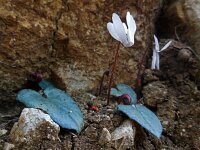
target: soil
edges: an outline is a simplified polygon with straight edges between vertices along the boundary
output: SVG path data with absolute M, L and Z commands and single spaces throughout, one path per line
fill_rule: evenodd
M 129 149 L 146 150 L 200 150 L 200 130 L 199 126 L 200 122 L 200 96 L 198 76 L 199 67 L 197 68 L 198 59 L 190 48 L 180 42 L 174 41 L 171 47 L 161 53 L 161 70 L 156 70 L 146 69 L 144 73 L 143 83 L 142 98 L 138 100 L 149 108 L 154 111 L 161 121 L 164 129 L 161 138 L 158 139 L 136 124 L 136 130 L 135 145 Z M 99 97 L 94 100 L 99 110 L 97 111 L 90 110 L 87 102 L 92 101 L 92 96 L 88 93 L 76 93 L 73 97 L 83 112 L 85 123 L 83 131 L 78 135 L 64 129 L 61 129 L 60 136 L 60 141 L 55 143 L 50 142 L 44 139 L 41 143 L 36 143 L 33 145 L 24 145 L 20 147 L 16 144 L 14 149 L 37 149 L 61 149 L 84 150 L 88 149 L 93 150 L 103 150 L 101 149 L 111 150 L 118 149 L 112 144 L 106 144 L 102 145 L 98 142 L 103 128 L 107 128 L 112 133 L 127 117 L 115 111 L 115 108 L 117 104 L 115 99 L 113 98 L 110 105 L 106 107 L 105 94 L 104 92 L 101 97 Z M 0 137 L 0 149 L 3 149 L 4 143 L 7 142 L 11 143 L 8 135 L 14 123 L 17 119 L 23 107 L 25 107 L 18 103 L 13 105 L 12 109 L 6 107 L 9 104 L 6 104 L 4 109 L 8 109 L 7 114 L 3 114 L 2 107 L 0 111 L 2 118 L 0 118 L 1 123 L 0 128 L 8 130 L 6 134 Z M 150 68 L 151 58 L 146 68 Z M 166 40 L 162 40 L 164 44 Z

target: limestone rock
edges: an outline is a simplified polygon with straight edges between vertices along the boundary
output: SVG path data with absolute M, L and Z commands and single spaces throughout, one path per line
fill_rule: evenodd
M 3 150 L 11 150 L 15 148 L 15 145 L 7 142 L 5 142 L 4 145 Z
M 167 85 L 160 83 L 162 82 L 157 81 L 155 82 L 150 83 L 145 86 L 144 87 L 143 93 L 144 99 L 144 103 L 147 105 L 155 108 L 157 105 L 157 104 L 162 102 L 166 100 L 165 99 L 168 93 L 166 86 Z
M 161 17 L 161 25 L 163 30 L 159 32 L 165 32 L 163 33 L 174 35 L 174 33 L 177 34 L 178 38 L 184 41 L 190 45 L 199 55 L 200 53 L 200 1 L 198 0 L 175 0 L 165 6 L 164 13 Z
M 106 28 L 106 24 L 111 20 L 112 12 L 119 12 L 120 17 L 124 20 L 127 11 L 131 12 L 136 20 L 137 28 L 134 47 L 128 48 L 120 47 L 120 61 L 118 65 L 118 70 L 115 81 L 118 82 L 129 83 L 135 80 L 137 71 L 137 64 L 151 43 L 150 37 L 154 31 L 154 20 L 156 15 L 159 11 L 161 4 L 161 0 L 137 1 L 126 1 L 118 0 L 114 1 L 98 0 L 89 1 L 75 0 L 71 1 L 61 0 L 52 1 L 46 0 L 29 1 L 23 0 L 18 1 L 8 0 L 0 0 L 0 62 L 0 92 L 2 99 L 7 101 L 15 99 L 15 95 L 14 91 L 18 90 L 26 80 L 28 75 L 33 72 L 40 72 L 46 77 L 52 78 L 58 85 L 71 92 L 76 91 L 87 91 L 97 88 L 104 71 L 108 70 L 112 61 L 112 57 L 118 43 L 112 39 Z
M 115 147 L 120 150 L 126 149 L 131 147 L 134 146 L 134 142 L 136 130 L 134 126 L 133 126 L 131 121 L 130 120 L 126 120 L 121 124 L 123 125 L 121 125 L 115 129 L 115 131 L 111 133 L 111 140 L 115 142 Z M 118 141 L 121 140 L 121 142 Z
M 43 72 L 49 74 L 49 69 L 48 67 L 54 59 L 52 57 L 54 38 L 54 33 L 56 30 L 56 21 L 58 18 L 60 12 L 64 7 L 61 0 L 53 1 L 44 0 L 34 1 L 19 0 L 21 1 L 4 0 L 0 0 L 0 48 L 0 76 L 3 80 L 0 81 L 0 92 L 3 95 L 10 95 L 6 97 L 0 97 L 4 100 L 13 100 L 15 96 L 13 92 L 9 92 L 14 90 L 18 90 L 26 80 L 28 75 L 34 71 Z
M 15 123 L 10 133 L 10 138 L 13 143 L 18 143 L 16 144 L 24 143 L 28 145 L 32 145 L 35 141 L 40 142 L 44 139 L 48 139 L 50 141 L 55 141 L 59 140 L 58 134 L 60 130 L 60 127 L 54 122 L 53 121 L 48 114 L 46 114 L 40 110 L 39 109 L 29 108 L 24 108 L 19 119 L 17 123 Z
M 188 61 L 191 57 L 192 56 L 192 52 L 190 50 L 186 49 L 181 49 L 178 54 L 178 58 L 179 60 L 184 62 L 188 62 Z
M 4 136 L 8 131 L 5 129 L 0 129 L 0 138 L 3 134 Z
M 111 135 L 107 128 L 103 128 L 102 131 L 101 135 L 99 139 L 99 144 L 102 145 L 106 144 L 110 142 L 111 142 Z
M 97 129 L 91 125 L 89 126 L 85 129 L 86 136 L 87 134 L 91 139 L 95 139 L 98 135 Z

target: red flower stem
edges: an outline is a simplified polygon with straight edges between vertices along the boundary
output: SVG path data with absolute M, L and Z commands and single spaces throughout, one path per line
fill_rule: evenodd
M 120 43 L 119 41 L 117 48 L 114 59 L 114 63 L 112 67 L 112 69 L 110 75 L 109 85 L 108 90 L 107 101 L 107 105 L 109 105 L 110 101 L 110 95 L 112 84 L 113 79 L 116 66 L 116 64 L 118 59 L 119 53 Z

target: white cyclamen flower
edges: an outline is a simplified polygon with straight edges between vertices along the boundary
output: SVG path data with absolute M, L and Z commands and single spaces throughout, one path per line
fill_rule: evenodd
M 120 17 L 115 13 L 112 14 L 112 22 L 114 23 L 109 22 L 108 24 L 107 22 L 107 28 L 109 32 L 113 38 L 119 41 L 126 47 L 132 47 L 130 46 L 134 45 L 134 37 L 136 29 L 136 25 L 135 21 L 133 17 L 130 13 L 131 12 L 127 12 L 126 18 L 127 24 L 127 25 L 121 21 Z M 128 29 L 127 27 L 128 25 Z
M 153 50 L 152 63 L 151 69 L 158 69 L 159 71 L 160 67 L 160 58 L 159 53 L 164 50 L 168 48 L 172 42 L 173 41 L 169 41 L 160 51 L 159 43 L 157 38 L 154 34 L 155 46 Z

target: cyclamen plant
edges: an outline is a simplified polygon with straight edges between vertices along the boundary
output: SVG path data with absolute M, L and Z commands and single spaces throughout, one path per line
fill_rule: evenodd
M 130 12 L 127 12 L 126 18 L 127 24 L 123 23 L 117 14 L 113 13 L 112 18 L 113 23 L 109 22 L 107 25 L 108 30 L 112 37 L 118 41 L 120 41 L 119 42 L 116 53 L 115 54 L 115 58 L 110 77 L 109 87 L 108 91 L 108 95 L 107 104 L 109 104 L 110 97 L 110 93 L 113 96 L 118 97 L 118 101 L 119 105 L 117 106 L 117 110 L 123 113 L 146 129 L 157 137 L 160 138 L 163 129 L 161 124 L 160 121 L 155 114 L 146 107 L 142 105 L 137 103 L 137 98 L 136 94 L 133 89 L 129 86 L 124 84 L 117 84 L 116 88 L 111 89 L 113 76 L 118 56 L 120 43 L 125 47 L 130 47 L 134 45 L 134 37 L 136 29 L 136 25 L 135 20 L 134 20 L 132 15 L 130 15 Z M 164 46 L 161 50 L 159 50 L 159 46 L 157 38 L 156 38 L 154 34 L 155 44 L 157 46 L 155 46 L 153 54 L 152 67 L 152 69 L 156 69 L 155 68 L 159 69 L 159 52 L 160 52 L 168 47 L 171 43 L 171 41 Z M 140 70 L 138 74 L 139 76 L 140 74 Z
M 115 55 L 114 61 L 110 75 L 108 91 L 107 104 L 109 104 L 110 99 L 110 95 L 112 83 L 113 77 L 115 70 L 116 64 L 118 59 L 120 43 L 125 47 L 130 47 L 134 45 L 134 37 L 136 30 L 136 25 L 135 21 L 133 17 L 130 13 L 131 12 L 127 12 L 126 17 L 126 21 L 127 25 L 121 21 L 120 17 L 115 13 L 112 14 L 112 22 L 107 23 L 107 28 L 112 37 L 118 41 L 120 41 L 119 42 Z
M 143 105 L 138 103 L 137 101 L 137 97 L 135 92 L 130 86 L 123 84 L 117 84 L 116 87 L 111 89 L 111 95 L 116 97 L 119 99 L 118 103 L 120 104 L 118 105 L 117 106 L 117 110 L 122 113 L 129 117 L 131 119 L 135 121 L 147 130 L 158 138 L 160 138 L 163 130 L 160 120 L 158 118 L 153 112 Z
M 160 48 L 158 40 L 156 36 L 154 35 L 155 46 L 153 50 L 152 62 L 151 69 L 155 69 L 159 70 L 160 68 L 160 58 L 159 53 L 168 48 L 172 42 L 173 41 L 169 41 L 160 51 Z

